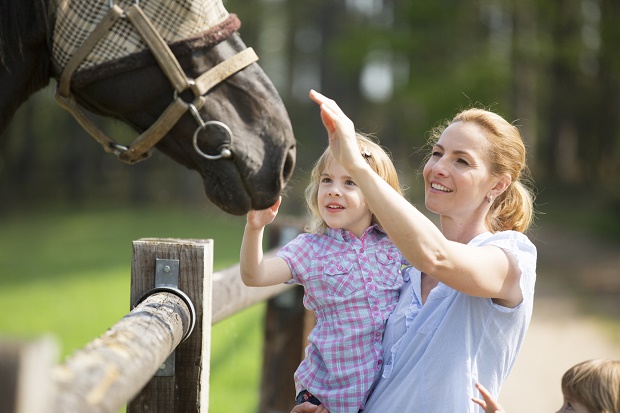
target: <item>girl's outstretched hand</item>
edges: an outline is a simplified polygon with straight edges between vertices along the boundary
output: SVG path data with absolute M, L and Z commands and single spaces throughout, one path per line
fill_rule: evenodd
M 490 393 L 485 387 L 478 383 L 476 383 L 476 387 L 479 391 L 483 398 L 483 399 L 476 398 L 472 398 L 473 401 L 484 409 L 485 409 L 485 413 L 505 413 L 503 407 L 496 401 L 495 401 Z
M 328 135 L 330 148 L 335 160 L 350 172 L 354 168 L 359 165 L 365 165 L 358 146 L 353 122 L 348 118 L 334 100 L 330 99 L 316 91 L 311 90 L 309 94 L 311 99 L 320 105 L 321 115 L 321 119 L 327 131 Z
M 258 230 L 273 222 L 278 212 L 278 210 L 282 200 L 282 197 L 279 197 L 275 204 L 268 208 L 263 210 L 251 210 L 247 215 L 247 225 L 253 229 Z

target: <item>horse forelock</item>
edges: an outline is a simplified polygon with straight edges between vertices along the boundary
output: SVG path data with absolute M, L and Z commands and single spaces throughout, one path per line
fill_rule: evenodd
M 173 43 L 197 36 L 226 19 L 229 15 L 220 0 L 141 0 L 139 4 L 167 43 Z M 56 19 L 53 37 L 53 59 L 56 70 L 62 70 L 108 10 L 108 2 L 85 0 L 56 0 Z M 79 71 L 141 52 L 148 48 L 127 19 L 119 19 L 112 27 L 108 36 L 101 40 L 78 69 Z M 115 4 L 124 9 L 134 4 L 135 0 L 116 0 Z
M 74 88 L 81 88 L 95 81 L 112 76 L 119 73 L 157 64 L 152 54 L 148 49 L 134 54 L 86 68 L 75 74 L 72 79 L 71 83 Z M 169 44 L 170 49 L 175 56 L 179 57 L 190 53 L 195 50 L 209 48 L 229 38 L 235 32 L 239 30 L 241 23 L 235 14 L 230 14 L 225 20 L 208 30 L 194 37 L 175 42 Z

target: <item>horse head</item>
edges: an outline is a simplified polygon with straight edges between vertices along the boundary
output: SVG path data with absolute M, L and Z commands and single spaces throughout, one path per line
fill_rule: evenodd
M 288 114 L 278 93 L 270 80 L 254 60 L 237 32 L 239 23 L 235 15 L 227 13 L 219 1 L 195 0 L 210 16 L 198 18 L 202 25 L 192 30 L 179 30 L 162 16 L 148 17 L 148 9 L 161 11 L 165 4 L 154 7 L 158 3 L 183 3 L 163 0 L 143 0 L 142 8 L 136 0 L 129 2 L 130 8 L 121 9 L 111 1 L 109 5 L 87 6 L 85 0 L 56 0 L 51 73 L 59 82 L 59 100 L 105 148 L 131 164 L 144 159 L 152 145 L 181 164 L 201 174 L 208 198 L 221 209 L 232 214 L 241 215 L 252 209 L 265 209 L 274 203 L 293 172 L 295 161 L 295 142 Z M 112 21 L 85 52 L 81 43 L 70 49 L 76 38 L 84 38 L 85 34 L 75 33 L 67 22 L 75 13 L 72 3 L 82 3 L 82 7 L 96 7 L 86 19 L 107 18 L 110 10 L 117 9 L 117 21 Z M 124 145 L 109 138 L 96 128 L 80 110 L 78 106 L 100 115 L 118 119 L 135 129 L 141 136 L 131 144 Z M 128 32 L 128 20 L 135 25 L 135 21 L 145 20 L 144 26 L 153 26 L 152 31 L 139 27 L 128 37 L 119 40 L 119 33 Z M 242 54 L 250 56 L 226 72 L 219 69 Z M 148 37 L 161 37 L 162 48 L 154 41 Z M 179 19 L 176 12 L 167 14 L 187 23 L 188 18 Z M 206 72 L 216 72 L 205 81 Z M 64 48 L 56 42 L 65 38 Z M 161 61 L 172 57 L 172 62 Z

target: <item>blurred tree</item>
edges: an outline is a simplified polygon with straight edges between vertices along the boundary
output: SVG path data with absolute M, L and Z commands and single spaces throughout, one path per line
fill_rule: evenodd
M 600 35 L 601 39 L 599 57 L 600 76 L 599 89 L 600 96 L 599 101 L 601 106 L 600 111 L 603 117 L 599 134 L 601 141 L 598 147 L 598 153 L 592 161 L 596 163 L 598 157 L 600 157 L 598 172 L 598 179 L 604 179 L 608 186 L 616 195 L 617 199 L 620 198 L 617 191 L 620 174 L 620 56 L 618 52 L 618 43 L 620 39 L 620 3 L 615 0 L 601 0 L 600 9 L 597 16 L 600 20 Z
M 575 101 L 579 87 L 579 51 L 581 46 L 579 35 L 579 20 L 580 0 L 569 0 L 562 2 L 553 2 L 545 3 L 541 10 L 546 16 L 546 24 L 549 29 L 549 55 L 545 56 L 548 70 L 547 77 L 547 88 L 548 100 L 544 110 L 544 116 L 548 126 L 548 138 L 541 153 L 547 174 L 568 182 L 575 182 L 580 177 L 577 165 L 578 127 L 578 108 Z
M 512 112 L 520 128 L 529 150 L 529 161 L 531 170 L 536 173 L 538 166 L 539 121 L 541 77 L 541 46 L 539 36 L 541 21 L 538 15 L 537 2 L 533 1 L 512 1 L 512 28 L 511 67 L 512 77 L 511 104 Z

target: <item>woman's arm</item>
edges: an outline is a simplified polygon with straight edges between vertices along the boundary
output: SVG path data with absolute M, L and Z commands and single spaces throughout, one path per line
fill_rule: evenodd
M 253 287 L 274 285 L 286 282 L 292 278 L 292 274 L 288 265 L 282 258 L 277 257 L 265 259 L 263 253 L 262 245 L 264 230 L 265 226 L 274 220 L 281 202 L 281 197 L 273 206 L 265 210 L 257 211 L 250 211 L 247 216 L 247 221 L 244 232 L 240 253 L 240 271 L 242 280 L 246 286 L 255 286 Z
M 363 192 L 366 201 L 384 229 L 408 261 L 419 270 L 430 275 L 446 285 L 469 295 L 496 299 L 502 305 L 513 307 L 520 303 L 522 299 L 521 290 L 519 285 L 520 271 L 513 256 L 494 246 L 474 247 L 448 240 L 434 223 L 412 205 L 372 170 L 360 154 L 355 137 L 354 125 L 333 100 L 329 99 L 315 91 L 311 91 L 310 97 L 320 105 L 322 121 L 328 133 L 330 147 L 334 157 L 349 173 Z

